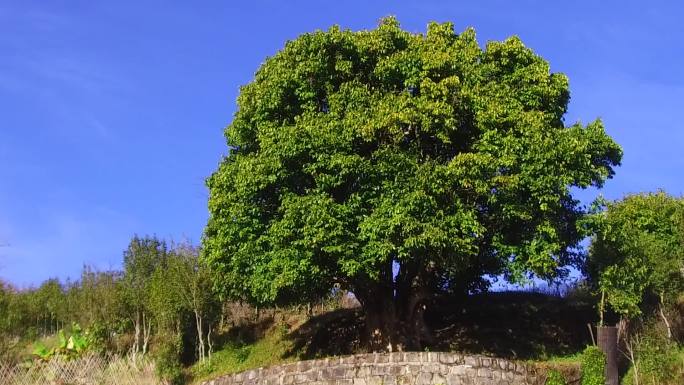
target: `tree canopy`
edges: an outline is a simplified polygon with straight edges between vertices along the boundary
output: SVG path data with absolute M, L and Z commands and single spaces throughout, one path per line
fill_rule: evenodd
M 673 301 L 684 291 L 684 199 L 670 196 L 663 192 L 631 195 L 619 201 L 607 202 L 604 210 L 596 214 L 593 220 L 596 230 L 596 234 L 591 244 L 587 270 L 587 275 L 600 291 L 604 292 L 607 302 L 617 313 L 629 317 L 637 316 Z
M 420 345 L 422 313 L 434 294 L 464 292 L 487 288 L 487 276 L 500 276 L 516 281 L 532 274 L 545 278 L 554 277 L 575 261 L 575 249 L 585 234 L 577 224 L 586 211 L 572 195 L 571 188 L 601 187 L 621 158 L 621 149 L 605 132 L 601 121 L 566 126 L 563 119 L 569 99 L 568 79 L 564 74 L 550 72 L 549 64 L 515 37 L 479 46 L 472 28 L 457 35 L 451 23 L 429 23 L 426 35 L 404 32 L 394 18 L 387 18 L 374 30 L 354 32 L 336 27 L 300 36 L 264 62 L 252 82 L 241 88 L 236 115 L 225 131 L 229 152 L 208 180 L 210 217 L 203 237 L 204 257 L 214 273 L 216 288 L 226 296 L 261 304 L 302 302 L 339 286 L 354 293 L 364 307 L 371 348 Z

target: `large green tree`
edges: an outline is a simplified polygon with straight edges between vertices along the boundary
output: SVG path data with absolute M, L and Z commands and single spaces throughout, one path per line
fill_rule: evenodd
M 353 292 L 364 308 L 369 348 L 418 348 L 427 337 L 422 315 L 432 296 L 441 292 L 465 292 L 486 287 L 488 275 L 501 275 L 514 280 L 531 274 L 551 278 L 574 260 L 573 250 L 584 235 L 575 224 L 585 213 L 571 193 L 573 187 L 601 186 L 621 159 L 621 149 L 605 133 L 601 121 L 566 126 L 563 119 L 569 99 L 568 80 L 564 74 L 550 73 L 549 64 L 514 37 L 480 47 L 471 28 L 458 35 L 450 23 L 430 24 L 425 35 L 403 31 L 394 18 L 387 18 L 375 30 L 354 32 L 337 28 L 305 34 L 292 41 L 259 68 L 253 81 L 241 89 L 237 113 L 225 132 L 230 152 L 208 180 L 210 216 L 203 240 L 205 258 L 215 273 L 217 288 L 225 295 L 261 304 L 301 302 L 328 292 L 334 285 Z

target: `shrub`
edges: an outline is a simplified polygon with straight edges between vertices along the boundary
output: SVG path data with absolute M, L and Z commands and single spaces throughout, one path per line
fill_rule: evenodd
M 605 385 L 605 369 L 606 361 L 604 353 L 596 346 L 588 346 L 583 352 L 581 361 L 582 385 Z
M 158 345 L 155 350 L 154 354 L 155 362 L 155 370 L 158 377 L 167 384 L 182 384 L 184 380 L 182 366 L 180 360 L 180 354 L 182 342 L 180 338 L 174 337 L 164 337 L 159 339 Z
M 676 343 L 665 337 L 664 333 L 652 325 L 648 325 L 642 332 L 632 336 L 631 341 L 633 345 L 635 362 L 632 363 L 632 369 L 628 375 L 633 381 L 636 375 L 639 383 L 652 384 L 668 384 L 681 383 L 681 371 L 684 365 L 680 356 L 680 352 Z
M 552 369 L 548 372 L 548 375 L 545 384 L 546 385 L 567 385 L 567 382 L 565 378 L 559 371 Z

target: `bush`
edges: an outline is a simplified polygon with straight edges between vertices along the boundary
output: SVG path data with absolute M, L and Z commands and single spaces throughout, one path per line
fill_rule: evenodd
M 666 337 L 664 332 L 653 325 L 648 325 L 643 331 L 632 336 L 631 341 L 634 351 L 635 360 L 625 378 L 633 381 L 636 375 L 639 383 L 650 384 L 681 384 L 682 377 L 684 372 L 684 364 L 680 356 L 681 352 L 677 344 Z
M 548 375 L 545 384 L 546 385 L 567 385 L 567 382 L 565 378 L 559 371 L 552 369 L 548 372 Z
M 606 359 L 604 354 L 597 346 L 588 346 L 583 352 L 581 361 L 582 385 L 605 385 L 605 372 Z
M 183 384 L 184 380 L 182 366 L 180 362 L 180 354 L 182 342 L 180 338 L 174 337 L 164 337 L 159 339 L 158 344 L 154 352 L 155 364 L 155 370 L 158 377 L 167 384 Z

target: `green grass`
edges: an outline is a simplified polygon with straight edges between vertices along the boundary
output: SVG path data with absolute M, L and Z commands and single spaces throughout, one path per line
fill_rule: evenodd
M 35 348 L 41 345 L 48 349 L 48 350 L 58 346 L 59 342 L 57 335 L 51 335 L 47 336 L 40 337 L 33 341 L 21 341 L 20 344 L 21 347 L 18 355 L 22 358 L 32 357 Z
M 197 363 L 188 369 L 194 383 L 199 383 L 218 376 L 242 371 L 255 368 L 296 361 L 300 358 L 296 355 L 288 354 L 292 349 L 293 345 L 291 341 L 286 338 L 288 331 L 285 326 L 276 326 L 267 332 L 265 336 L 251 344 L 246 344 L 241 346 L 227 345 L 212 354 L 212 358 L 203 364 Z
M 569 355 L 559 356 L 552 356 L 542 361 L 552 364 L 572 364 L 581 362 L 582 352 L 578 352 Z

